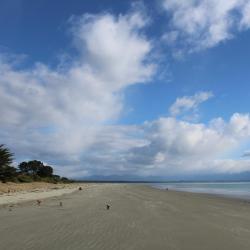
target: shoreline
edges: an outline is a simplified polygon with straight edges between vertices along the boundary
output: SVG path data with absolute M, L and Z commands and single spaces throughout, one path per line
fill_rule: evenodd
M 151 187 L 162 190 L 166 190 L 180 192 L 195 194 L 205 195 L 230 199 L 242 200 L 243 201 L 249 201 L 250 203 L 250 190 L 240 190 L 225 190 L 211 189 L 211 190 L 204 188 L 200 188 L 204 190 L 199 190 L 199 187 L 197 190 L 193 187 L 185 187 L 187 188 L 179 187 L 175 187 L 167 186 L 160 186 L 154 184 L 150 185 Z M 217 182 L 220 184 L 233 184 L 237 183 L 244 184 L 250 184 L 250 182 L 224 182 L 226 183 Z M 195 182 L 195 184 L 202 184 L 204 183 L 199 182 Z M 204 184 L 210 184 L 209 182 L 207 183 L 207 182 Z
M 250 198 L 246 198 L 244 197 L 227 195 L 211 193 L 199 192 L 194 192 L 181 190 L 169 189 L 167 190 L 165 190 L 165 191 L 181 193 L 193 195 L 204 196 L 208 198 L 213 198 L 229 200 L 235 201 L 244 202 L 250 203 Z M 160 189 L 163 190 L 164 192 L 164 189 Z M 158 189 L 157 187 L 156 189 Z
M 233 202 L 247 204 L 245 203 L 250 204 L 250 197 L 249 199 L 247 198 L 231 196 L 224 195 L 211 193 L 193 192 L 189 191 L 177 190 L 173 189 L 169 189 L 167 190 L 154 187 L 150 186 L 146 186 L 148 187 L 162 191 L 178 194 L 186 196 L 194 197 L 199 199 L 200 198 L 205 198 L 217 200 Z
M 33 182 L 31 183 L 0 183 L 0 207 L 5 206 L 18 204 L 42 199 L 42 200 L 60 196 L 64 195 L 68 195 L 78 190 L 79 187 L 85 188 L 92 187 L 95 185 L 120 185 L 139 186 L 164 192 L 168 192 L 202 198 L 206 198 L 220 200 L 226 200 L 244 203 L 250 203 L 250 198 L 240 197 L 213 193 L 197 192 L 188 191 L 169 188 L 166 190 L 165 188 L 161 188 L 145 183 L 119 183 L 107 182 L 103 183 L 95 182 L 84 182 L 64 184 L 62 183 L 55 184 L 51 183 L 39 182 Z M 5 188 L 5 192 L 3 192 L 3 185 Z M 9 192 L 6 191 L 8 189 L 12 190 Z M 13 191 L 13 185 L 16 188 Z

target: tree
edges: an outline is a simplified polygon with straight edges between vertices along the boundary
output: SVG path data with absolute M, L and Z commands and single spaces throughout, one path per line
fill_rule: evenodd
M 14 158 L 13 152 L 12 154 L 8 148 L 7 148 L 2 144 L 0 144 L 0 181 L 6 182 L 7 181 L 12 181 L 16 182 L 18 181 L 22 182 L 43 181 L 51 182 L 52 181 L 56 183 L 57 182 L 68 182 L 70 181 L 66 178 L 61 178 L 61 177 L 57 175 L 53 175 L 53 168 L 50 166 L 44 165 L 42 161 L 34 160 L 26 162 L 21 162 L 18 166 L 18 170 L 14 167 L 11 166 Z
M 53 168 L 49 166 L 46 166 L 42 165 L 44 166 L 40 167 L 37 173 L 40 177 L 51 177 L 53 173 Z
M 0 146 L 0 169 L 7 167 L 10 167 L 13 161 L 13 156 L 14 156 L 10 151 L 8 148 L 4 147 L 4 146 L 2 143 Z
M 19 164 L 18 168 L 19 168 L 20 173 L 30 175 L 34 175 L 32 176 L 38 175 L 39 169 L 40 169 L 44 166 L 42 162 L 41 161 L 33 160 L 28 162 L 23 162 Z
M 27 162 L 23 162 L 18 165 L 18 166 L 20 173 L 25 174 L 29 174 L 29 166 Z
M 0 169 L 0 180 L 4 182 L 9 181 L 16 181 L 17 171 L 16 173 L 16 168 L 14 167 L 13 167 L 10 166 L 6 167 L 2 169 Z
M 34 161 L 29 161 L 28 163 L 30 171 L 31 174 L 34 175 L 38 175 L 39 169 L 43 167 L 44 166 L 42 162 L 41 161 L 33 160 Z
M 34 161 L 24 162 L 20 163 L 18 167 L 21 174 L 36 176 L 43 177 L 51 177 L 53 174 L 53 168 L 49 166 L 44 165 L 41 161 L 33 160 Z
M 14 177 L 16 173 L 16 169 L 13 167 L 11 165 L 13 161 L 13 155 L 8 148 L 4 147 L 4 146 L 2 143 L 0 146 L 0 180 L 5 181 L 9 180 Z

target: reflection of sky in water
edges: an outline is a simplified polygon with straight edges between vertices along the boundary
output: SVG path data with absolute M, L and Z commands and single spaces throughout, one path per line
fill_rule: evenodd
M 250 199 L 250 182 L 220 182 L 222 183 L 217 182 L 213 183 L 214 182 L 210 182 L 208 183 L 160 183 L 152 184 L 152 186 L 159 188 L 165 189 L 168 188 L 168 189 L 191 192 L 202 193 L 216 194 L 221 195 L 233 197 L 245 198 Z

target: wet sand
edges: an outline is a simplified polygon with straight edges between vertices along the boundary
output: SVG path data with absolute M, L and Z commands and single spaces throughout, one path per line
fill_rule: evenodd
M 83 190 L 65 195 L 44 200 L 40 207 L 33 202 L 16 204 L 10 211 L 5 205 L 0 208 L 0 250 L 6 250 L 52 249 L 69 250 L 88 249 L 127 250 L 132 249 L 136 250 L 145 249 L 155 250 L 159 249 L 202 250 L 210 249 L 215 250 L 236 250 L 250 249 L 250 202 L 196 194 L 160 190 L 140 185 L 116 184 L 94 184 Z M 106 202 L 111 205 L 110 210 L 106 210 Z

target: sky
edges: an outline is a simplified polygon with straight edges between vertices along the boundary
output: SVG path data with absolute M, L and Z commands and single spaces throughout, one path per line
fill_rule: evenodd
M 250 0 L 188 0 L 184 1 L 172 0 L 139 1 L 89 0 L 36 0 L 1 0 L 0 5 L 0 141 L 15 153 L 15 163 L 35 159 L 40 160 L 54 167 L 57 173 L 72 178 L 89 178 L 93 176 L 118 176 L 124 178 L 131 177 L 145 179 L 156 177 L 177 179 L 184 176 L 241 175 L 250 171 L 250 23 Z

